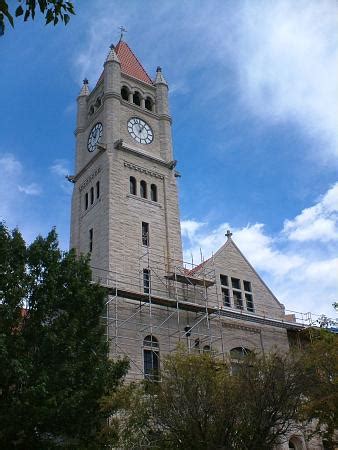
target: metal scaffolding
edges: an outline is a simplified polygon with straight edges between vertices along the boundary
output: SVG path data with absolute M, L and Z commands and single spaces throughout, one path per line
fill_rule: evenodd
M 271 330 L 300 330 L 314 322 L 310 313 L 302 316 L 289 315 L 278 317 L 277 311 L 258 311 L 254 313 L 231 307 L 224 306 L 222 296 L 216 278 L 214 255 L 206 261 L 202 260 L 198 265 L 173 259 L 169 260 L 164 250 L 151 248 L 147 246 L 140 246 L 138 255 L 124 254 L 122 261 L 112 270 L 92 267 L 94 281 L 107 288 L 108 294 L 106 305 L 106 332 L 112 358 L 126 356 L 131 360 L 131 377 L 144 377 L 143 361 L 135 357 L 135 349 L 142 349 L 144 337 L 148 335 L 157 337 L 161 345 L 161 353 L 167 354 L 176 350 L 178 345 L 182 345 L 190 351 L 211 351 L 219 357 L 226 358 L 225 331 L 240 330 L 243 334 L 247 331 L 255 335 L 260 350 L 264 351 L 262 336 L 262 328 L 267 327 Z M 244 337 L 241 347 L 245 347 Z

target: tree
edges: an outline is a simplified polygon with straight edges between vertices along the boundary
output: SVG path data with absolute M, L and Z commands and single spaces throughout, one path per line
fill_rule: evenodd
M 74 15 L 75 13 L 73 3 L 68 1 L 58 0 L 27 0 L 23 2 L 22 0 L 17 0 L 17 4 L 15 11 L 10 9 L 7 0 L 0 0 L 0 37 L 5 33 L 5 17 L 13 28 L 14 26 L 14 20 L 13 15 L 16 17 L 23 16 L 23 20 L 26 21 L 30 18 L 34 21 L 37 7 L 38 6 L 45 19 L 45 24 L 53 23 L 55 25 L 60 21 L 67 25 L 70 19 L 70 14 Z
M 302 355 L 302 359 L 304 378 L 304 393 L 308 400 L 304 405 L 304 416 L 308 420 L 312 418 L 316 424 L 315 433 L 321 435 L 326 442 L 326 448 L 333 449 L 338 445 L 336 432 L 338 420 L 338 335 L 322 328 L 312 328 L 303 332 L 309 340 L 309 344 L 304 349 Z
M 205 449 L 243 450 L 262 449 L 269 450 L 285 438 L 285 434 L 296 428 L 296 424 L 301 416 L 301 408 L 303 400 L 302 373 L 299 369 L 300 361 L 286 355 L 272 354 L 267 356 L 251 355 L 236 364 L 236 370 L 231 374 L 230 363 L 224 363 L 207 354 L 190 354 L 179 352 L 164 360 L 161 383 L 147 383 L 143 386 L 130 387 L 124 396 L 121 390 L 114 398 L 121 411 L 115 416 L 114 428 L 118 422 L 120 433 L 119 448 L 135 448 L 174 449 L 189 448 L 194 450 Z
M 73 251 L 64 254 L 59 250 L 55 230 L 51 231 L 46 238 L 39 237 L 28 247 L 17 230 L 10 233 L 4 225 L 0 225 L 0 436 L 0 448 L 12 449 L 93 448 L 103 448 L 100 432 L 108 417 L 101 405 L 102 398 L 113 392 L 121 382 L 129 364 L 124 360 L 114 362 L 109 360 L 107 344 L 101 319 L 106 295 L 105 289 L 91 283 L 91 274 L 88 257 L 77 257 Z

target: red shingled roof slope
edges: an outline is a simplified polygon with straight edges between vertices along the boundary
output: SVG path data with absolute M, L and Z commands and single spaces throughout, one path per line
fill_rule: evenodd
M 139 61 L 126 42 L 122 41 L 119 41 L 115 48 L 115 51 L 120 61 L 121 65 L 121 71 L 126 74 L 146 83 L 153 84 L 151 79 L 146 72 Z

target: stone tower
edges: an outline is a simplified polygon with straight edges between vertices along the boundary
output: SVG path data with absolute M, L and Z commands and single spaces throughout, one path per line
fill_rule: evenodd
M 128 281 L 130 288 L 143 282 L 143 267 L 161 260 L 164 271 L 169 271 L 172 259 L 181 264 L 182 252 L 175 165 L 173 154 L 171 131 L 171 120 L 168 104 L 168 86 L 159 66 L 153 82 L 125 41 L 120 40 L 116 46 L 111 46 L 103 71 L 94 89 L 90 92 L 87 79 L 85 80 L 77 100 L 76 155 L 76 174 L 71 178 L 74 183 L 71 220 L 71 247 L 82 253 L 90 252 L 94 278 L 102 282 L 121 277 Z

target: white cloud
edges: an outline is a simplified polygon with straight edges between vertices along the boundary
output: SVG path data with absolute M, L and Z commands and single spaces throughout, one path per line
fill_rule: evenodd
M 311 240 L 315 241 L 319 240 L 325 242 L 334 241 L 338 241 L 338 183 L 336 183 L 324 196 L 321 201 L 309 208 L 304 209 L 301 213 L 292 220 L 286 220 L 284 223 L 284 227 L 283 231 L 287 235 L 289 239 L 299 241 L 307 241 Z
M 27 195 L 38 195 L 41 193 L 41 189 L 40 186 L 35 183 L 31 183 L 29 184 L 24 186 L 18 185 L 18 190 L 23 193 Z
M 287 310 L 333 315 L 332 303 L 338 299 L 338 247 L 337 240 L 331 241 L 324 239 L 308 240 L 302 239 L 294 240 L 292 233 L 285 233 L 285 228 L 275 235 L 270 235 L 264 230 L 264 225 L 258 223 L 237 229 L 233 227 L 233 238 L 235 242 L 253 266 L 259 272 L 280 301 L 285 304 Z M 195 264 L 200 263 L 200 247 L 204 255 L 204 259 L 208 257 L 225 243 L 224 232 L 231 227 L 226 223 L 222 224 L 211 230 L 207 223 L 195 221 L 182 221 L 183 236 L 185 240 L 185 259 L 190 262 L 192 254 Z M 308 219 L 318 218 L 319 213 L 336 211 L 335 194 L 338 183 L 330 189 L 316 205 L 304 211 L 292 221 L 287 221 L 288 224 L 296 224 L 293 230 L 297 229 L 300 234 L 300 224 L 305 231 L 309 225 Z M 338 225 L 338 215 L 330 217 L 336 230 Z M 314 209 L 315 213 L 309 214 L 303 212 Z
M 272 2 L 247 2 L 240 8 L 238 43 L 234 55 L 240 71 L 243 102 L 249 105 L 253 112 L 266 120 L 275 122 L 292 121 L 299 125 L 307 135 L 319 138 L 323 147 L 317 158 L 334 154 L 338 157 L 338 135 L 336 129 L 336 112 L 338 93 L 338 85 L 336 81 L 336 69 L 338 58 L 338 43 L 336 37 L 338 3 L 328 0 L 301 0 L 296 2 L 292 0 L 281 0 Z
M 57 177 L 59 181 L 59 185 L 63 191 L 67 194 L 71 194 L 72 190 L 72 186 L 70 182 L 66 179 L 66 175 L 70 174 L 69 166 L 69 162 L 65 160 L 61 159 L 56 159 L 50 167 L 49 170 L 50 168 L 51 173 Z
M 204 92 L 201 102 L 214 95 L 221 96 L 223 91 L 230 88 L 221 73 L 231 70 L 235 76 L 231 86 L 232 93 L 236 93 L 245 108 L 268 124 L 289 122 L 297 125 L 303 133 L 316 142 L 316 158 L 328 161 L 329 156 L 338 157 L 338 134 L 336 130 L 336 111 L 338 92 L 336 80 L 336 68 L 338 57 L 338 43 L 336 38 L 338 3 L 331 0 L 305 0 L 247 1 L 227 3 L 222 0 L 211 0 L 198 9 L 194 3 L 175 1 L 157 5 L 149 11 L 149 19 L 153 25 L 145 30 L 139 19 L 145 6 L 133 4 L 132 11 L 126 10 L 124 1 L 116 1 L 113 6 L 99 0 L 94 10 L 88 10 L 88 31 L 80 49 L 76 49 L 74 60 L 77 72 L 81 72 L 81 79 L 87 75 L 94 84 L 100 74 L 113 35 L 118 36 L 118 25 L 124 22 L 129 30 L 126 39 L 133 44 L 137 36 L 138 46 L 146 45 L 150 50 L 142 61 L 153 69 L 160 63 L 170 67 L 170 84 L 174 89 L 191 87 L 191 74 L 200 74 L 212 88 Z M 223 111 L 219 110 L 217 114 L 222 117 Z M 174 31 L 176 40 L 171 39 Z M 218 75 L 214 77 L 215 69 Z
M 0 206 L 0 220 L 15 224 L 15 222 L 19 215 L 20 208 L 24 199 L 24 195 L 37 195 L 42 191 L 37 183 L 29 183 L 25 184 L 26 179 L 22 164 L 12 153 L 4 153 L 0 155 L 0 171 L 1 175 L 0 180 L 0 195 L 1 199 Z M 23 182 L 24 184 L 18 184 L 19 181 Z

